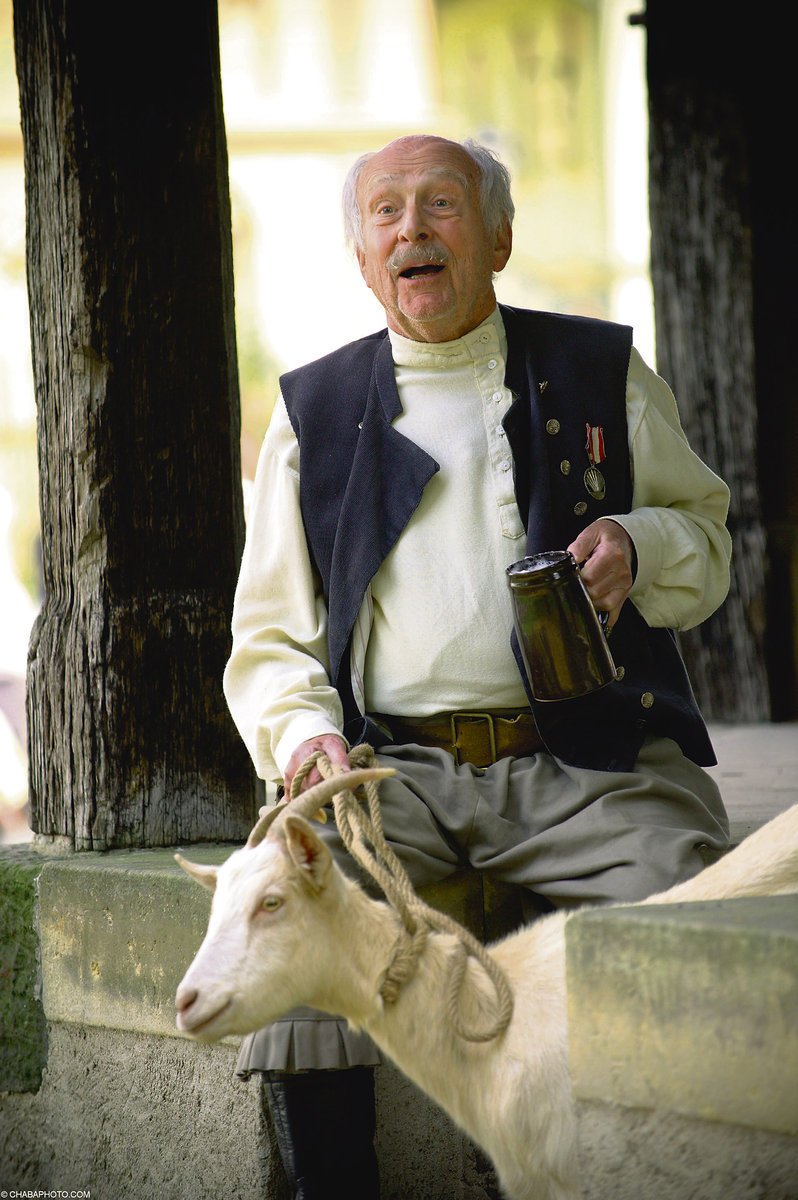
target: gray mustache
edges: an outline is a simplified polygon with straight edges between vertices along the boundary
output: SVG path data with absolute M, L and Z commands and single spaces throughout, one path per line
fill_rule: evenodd
M 388 268 L 395 273 L 399 273 L 409 265 L 430 265 L 445 266 L 450 256 L 443 248 L 423 243 L 417 246 L 409 246 L 396 249 L 387 261 Z

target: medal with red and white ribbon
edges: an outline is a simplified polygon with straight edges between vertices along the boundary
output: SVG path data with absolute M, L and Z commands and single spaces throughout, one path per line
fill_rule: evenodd
M 606 493 L 605 479 L 598 468 L 600 463 L 605 460 L 606 454 L 603 429 L 600 425 L 596 426 L 586 423 L 586 443 L 585 447 L 590 464 L 583 477 L 587 491 L 594 500 L 603 500 Z

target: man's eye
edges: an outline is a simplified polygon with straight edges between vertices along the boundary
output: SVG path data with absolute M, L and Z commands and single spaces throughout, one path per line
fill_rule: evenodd
M 261 908 L 266 911 L 271 912 L 275 911 L 280 908 L 283 902 L 281 898 L 277 896 L 271 895 L 264 898 L 261 904 Z
M 433 201 L 433 207 L 449 207 L 451 203 L 448 199 L 444 198 L 438 198 Z
M 394 206 L 388 204 L 384 204 L 379 206 L 377 210 L 377 215 L 391 215 L 395 211 Z

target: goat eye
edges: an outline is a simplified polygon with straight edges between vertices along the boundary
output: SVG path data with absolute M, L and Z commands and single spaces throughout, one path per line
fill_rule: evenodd
M 264 898 L 261 905 L 261 908 L 267 911 L 272 912 L 278 909 L 283 903 L 281 897 L 271 895 Z

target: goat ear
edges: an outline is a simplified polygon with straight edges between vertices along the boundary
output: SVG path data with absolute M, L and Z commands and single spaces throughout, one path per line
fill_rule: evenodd
M 197 864 L 185 859 L 179 854 L 174 854 L 175 860 L 182 869 L 197 882 L 211 891 L 215 890 L 217 880 L 218 870 L 217 866 Z
M 306 819 L 287 812 L 283 819 L 283 831 L 288 852 L 301 873 L 302 878 L 316 894 L 323 889 L 332 865 L 332 858 L 329 850 L 315 833 Z

